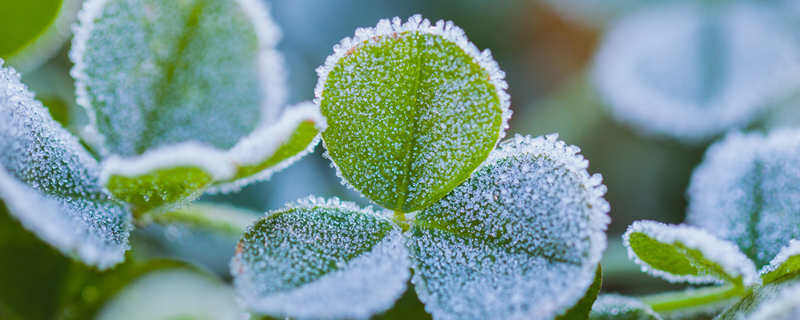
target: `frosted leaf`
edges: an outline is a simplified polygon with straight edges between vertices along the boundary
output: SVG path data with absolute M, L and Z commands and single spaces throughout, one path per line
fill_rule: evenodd
M 470 178 L 432 206 L 418 213 L 407 235 L 414 273 L 412 281 L 427 311 L 437 319 L 551 319 L 564 313 L 581 299 L 594 280 L 597 265 L 606 246 L 605 230 L 609 220 L 609 204 L 602 198 L 606 190 L 600 175 L 589 175 L 587 171 L 588 162 L 579 153 L 579 149 L 557 140 L 556 135 L 534 138 L 517 136 L 504 142 Z
M 149 150 L 191 140 L 227 150 L 262 123 L 272 121 L 284 99 L 282 60 L 274 48 L 280 33 L 259 0 L 198 0 L 176 1 L 144 0 L 88 0 L 80 13 L 70 56 L 75 65 L 71 73 L 75 79 L 78 103 L 88 110 L 92 126 L 103 139 L 106 152 L 124 156 L 139 155 Z
M 276 123 L 255 131 L 243 139 L 228 152 L 228 158 L 237 168 L 233 178 L 225 181 L 218 182 L 211 188 L 210 192 L 227 192 L 236 191 L 246 184 L 267 179 L 274 173 L 284 169 L 313 150 L 319 142 L 319 132 L 325 128 L 325 120 L 320 113 L 317 106 L 309 102 L 305 102 L 288 108 Z
M 791 33 L 783 29 L 774 13 L 757 4 L 718 4 L 710 7 L 692 2 L 654 7 L 623 19 L 607 35 L 597 55 L 594 70 L 595 84 L 616 118 L 648 133 L 673 137 L 689 142 L 699 142 L 733 128 L 745 126 L 764 111 L 765 106 L 789 94 L 800 85 L 800 50 Z
M 466 179 L 485 159 L 503 135 L 511 114 L 504 76 L 488 50 L 481 52 L 467 39 L 463 31 L 450 22 L 439 21 L 433 24 L 416 14 L 403 24 L 399 18 L 379 21 L 376 28 L 358 28 L 354 37 L 344 39 L 334 47 L 334 52 L 317 71 L 319 75 L 315 96 L 329 127 L 321 134 L 328 154 L 343 179 L 377 204 L 395 210 L 409 212 L 424 208 L 440 198 Z
M 390 221 L 369 209 L 362 209 L 351 203 L 341 202 L 337 199 L 328 200 L 309 198 L 269 214 L 249 228 L 240 241 L 231 264 L 236 289 L 247 310 L 276 317 L 290 317 L 294 319 L 364 319 L 388 309 L 404 292 L 409 275 L 409 261 L 399 228 Z
M 756 289 L 750 294 L 718 315 L 715 320 L 792 320 L 800 318 L 800 280 L 796 277 L 785 281 L 777 281 Z
M 70 26 L 76 19 L 81 0 L 39 0 L 37 1 L 4 1 L 0 13 L 0 30 L 6 30 L 0 38 L 0 58 L 5 59 L 8 65 L 23 73 L 34 70 L 57 53 L 71 35 Z
M 599 296 L 593 307 L 589 317 L 590 320 L 660 320 L 663 318 L 648 306 L 635 298 L 614 294 L 605 294 Z
M 765 265 L 792 239 L 800 239 L 800 166 L 800 129 L 774 131 L 767 135 L 756 133 L 749 134 L 733 133 L 708 148 L 702 163 L 695 169 L 687 192 L 689 203 L 686 222 L 705 229 L 717 237 L 735 242 L 760 268 Z
M 716 238 L 704 230 L 699 228 L 683 225 L 669 225 L 653 221 L 642 220 L 634 222 L 623 236 L 623 243 L 628 249 L 628 257 L 641 266 L 643 271 L 665 279 L 671 282 L 712 283 L 718 283 L 729 282 L 738 286 L 751 286 L 761 283 L 752 261 L 740 251 L 734 243 Z
M 83 148 L 76 139 L 51 118 L 48 112 L 19 80 L 19 75 L 12 69 L 3 67 L 0 59 L 0 151 L 0 198 L 11 214 L 27 229 L 66 255 L 77 256 L 82 262 L 102 268 L 107 268 L 123 260 L 123 256 L 128 247 L 128 236 L 131 228 L 129 212 L 105 193 L 98 181 L 100 170 L 98 164 Z
M 784 277 L 800 273 L 800 240 L 792 239 L 789 244 L 781 249 L 777 256 L 760 270 L 760 273 L 764 283 L 768 283 L 776 281 Z

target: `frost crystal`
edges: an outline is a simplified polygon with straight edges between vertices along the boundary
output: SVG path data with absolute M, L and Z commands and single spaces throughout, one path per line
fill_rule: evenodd
M 414 275 L 412 280 L 421 300 L 435 319 L 551 319 L 575 305 L 583 296 L 594 279 L 596 269 L 606 244 L 605 229 L 609 221 L 609 204 L 602 198 L 606 190 L 600 175 L 589 175 L 587 171 L 588 161 L 578 154 L 579 149 L 557 140 L 556 135 L 534 138 L 518 136 L 504 142 L 468 180 L 432 206 L 418 213 L 408 235 L 407 244 L 411 252 Z
M 774 131 L 767 135 L 756 133 L 749 134 L 733 133 L 708 148 L 704 160 L 693 173 L 688 191 L 689 204 L 686 223 L 704 228 L 713 235 L 734 242 L 760 267 L 768 263 L 792 239 L 800 239 L 800 166 L 800 129 Z
M 796 283 L 788 288 L 783 289 L 773 298 L 765 301 L 767 303 L 762 303 L 748 319 L 755 320 L 793 320 L 800 319 L 800 283 Z
M 619 319 L 640 320 L 660 320 L 663 318 L 648 306 L 637 299 L 615 294 L 606 294 L 598 297 L 592 308 L 589 319 L 592 320 L 615 320 Z
M 787 246 L 783 247 L 778 254 L 767 265 L 763 266 L 759 273 L 761 274 L 765 282 L 771 282 L 789 274 L 800 272 L 800 240 L 792 239 Z
M 751 260 L 741 252 L 735 244 L 727 241 L 718 239 L 702 229 L 684 225 L 669 225 L 653 221 L 636 221 L 631 225 L 623 236 L 623 243 L 628 249 L 628 257 L 641 266 L 642 271 L 665 279 L 671 282 L 712 283 L 719 283 L 723 280 L 733 281 L 739 278 L 745 286 L 755 285 L 760 283 L 756 268 Z M 643 235 L 659 243 L 674 248 L 675 252 L 666 252 L 666 247 L 645 247 L 646 243 L 634 242 L 633 237 L 637 235 Z
M 351 203 L 341 202 L 337 199 L 327 200 L 310 198 L 272 213 L 249 228 L 238 245 L 231 267 L 238 293 L 247 308 L 252 311 L 277 317 L 288 317 L 300 319 L 364 319 L 388 309 L 404 292 L 409 275 L 409 261 L 399 228 L 387 219 L 379 216 L 370 209 L 362 209 Z
M 464 31 L 449 22 L 439 21 L 434 24 L 416 14 L 403 24 L 399 18 L 379 21 L 376 28 L 357 28 L 354 38 L 346 38 L 334 47 L 334 52 L 317 71 L 319 77 L 314 97 L 329 124 L 322 136 L 328 153 L 343 180 L 383 207 L 409 212 L 424 208 L 440 198 L 469 176 L 502 138 L 511 114 L 504 76 L 488 50 L 481 52 L 466 38 Z
M 141 154 L 152 148 L 193 140 L 224 149 L 229 148 L 263 122 L 272 121 L 284 99 L 282 61 L 274 48 L 280 33 L 270 20 L 265 8 L 256 0 L 200 0 L 178 1 L 143 0 L 89 0 L 80 13 L 70 57 L 75 64 L 71 73 L 76 80 L 78 103 L 87 109 L 93 127 L 103 138 L 107 153 L 129 156 Z
M 690 142 L 702 141 L 729 129 L 746 125 L 770 103 L 788 94 L 800 84 L 800 50 L 790 33 L 777 23 L 774 13 L 756 4 L 737 4 L 708 7 L 701 4 L 684 3 L 652 8 L 624 19 L 608 34 L 596 58 L 594 76 L 596 85 L 608 103 L 614 116 L 646 132 L 674 137 Z
M 131 227 L 129 214 L 122 205 L 110 199 L 98 182 L 100 170 L 98 164 L 83 148 L 75 137 L 71 135 L 51 118 L 47 111 L 19 80 L 19 75 L 12 69 L 4 68 L 0 59 L 0 165 L 0 197 L 12 215 L 21 222 L 23 226 L 56 248 L 68 255 L 77 255 L 83 262 L 103 268 L 107 268 L 123 260 Z

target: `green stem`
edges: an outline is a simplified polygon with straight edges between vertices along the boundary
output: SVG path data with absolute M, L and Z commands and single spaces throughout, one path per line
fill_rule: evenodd
M 231 236 L 238 237 L 242 235 L 250 224 L 255 221 L 258 215 L 247 210 L 221 205 L 206 203 L 195 203 L 186 207 L 150 216 L 152 222 L 165 225 L 178 224 L 193 228 L 206 230 Z
M 676 292 L 669 292 L 646 296 L 640 298 L 644 303 L 649 305 L 655 312 L 664 312 L 709 305 L 718 302 L 724 301 L 729 299 L 746 295 L 749 290 L 740 286 L 729 285 L 697 289 L 692 289 Z
M 408 230 L 409 228 L 409 224 L 403 212 L 398 210 L 394 212 L 394 214 L 393 218 L 394 222 L 398 224 L 404 232 Z

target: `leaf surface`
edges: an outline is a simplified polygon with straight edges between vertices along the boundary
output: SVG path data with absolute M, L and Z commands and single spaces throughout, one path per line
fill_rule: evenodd
M 763 320 L 788 320 L 797 319 L 800 314 L 800 279 L 794 278 L 770 283 L 758 288 L 737 303 L 733 305 L 715 318 L 715 320 L 730 320 L 734 319 Z
M 796 275 L 796 274 L 800 273 L 800 241 L 793 239 L 788 245 L 781 249 L 777 256 L 767 265 L 764 266 L 760 271 L 762 279 L 765 284 L 776 281 L 784 277 Z
M 5 59 L 9 65 L 24 73 L 35 69 L 58 52 L 71 34 L 69 27 L 76 19 L 81 0 L 40 0 L 38 1 L 4 1 L 0 6 L 0 58 Z

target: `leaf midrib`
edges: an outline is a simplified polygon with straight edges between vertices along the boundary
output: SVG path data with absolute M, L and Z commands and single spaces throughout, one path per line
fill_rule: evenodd
M 424 41 L 424 35 L 418 35 L 415 46 L 418 52 L 417 61 L 417 73 L 415 81 L 413 84 L 413 96 L 409 98 L 408 105 L 413 107 L 414 114 L 412 118 L 411 131 L 406 142 L 404 153 L 406 155 L 403 166 L 405 175 L 402 177 L 402 181 L 399 185 L 399 189 L 398 199 L 394 209 L 401 213 L 408 197 L 408 191 L 410 183 L 413 160 L 417 157 L 413 151 L 418 142 L 420 108 L 419 95 L 421 79 L 423 72 L 423 60 L 424 52 L 422 44 Z

